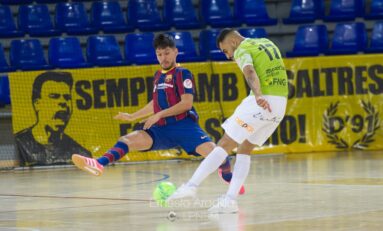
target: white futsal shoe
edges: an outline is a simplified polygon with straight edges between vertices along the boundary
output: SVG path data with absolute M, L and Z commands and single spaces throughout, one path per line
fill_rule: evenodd
M 222 195 L 222 196 L 218 198 L 217 202 L 210 208 L 209 207 L 208 213 L 212 214 L 217 213 L 237 213 L 239 209 L 238 206 L 237 201 L 230 198 L 226 195 Z
M 170 202 L 176 200 L 188 199 L 192 199 L 196 197 L 197 188 L 195 187 L 187 186 L 186 184 L 182 184 L 167 200 L 167 202 Z

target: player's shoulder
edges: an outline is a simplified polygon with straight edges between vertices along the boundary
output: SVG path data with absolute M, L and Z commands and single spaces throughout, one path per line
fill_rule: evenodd
M 157 69 L 154 73 L 154 75 L 160 74 L 164 71 L 161 69 Z
M 190 70 L 185 67 L 178 65 L 176 68 L 176 70 L 181 71 L 185 71 L 190 72 Z
M 176 69 L 176 73 L 188 74 L 191 75 L 191 71 L 190 70 L 186 68 L 181 66 L 177 66 Z
M 260 45 L 263 44 L 271 42 L 269 39 L 265 38 L 247 38 L 237 47 L 241 50 L 251 50 Z

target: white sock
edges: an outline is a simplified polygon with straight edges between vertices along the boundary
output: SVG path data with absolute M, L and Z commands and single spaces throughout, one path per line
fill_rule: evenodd
M 234 166 L 233 175 L 230 184 L 229 188 L 226 194 L 228 197 L 235 200 L 237 197 L 239 193 L 241 187 L 244 183 L 248 175 L 250 167 L 251 160 L 250 155 L 244 154 L 237 154 L 236 157 L 236 161 Z
M 219 168 L 219 167 L 229 154 L 221 147 L 217 146 L 208 155 L 201 163 L 194 173 L 192 177 L 186 185 L 195 187 L 199 186 L 202 181 L 209 175 Z

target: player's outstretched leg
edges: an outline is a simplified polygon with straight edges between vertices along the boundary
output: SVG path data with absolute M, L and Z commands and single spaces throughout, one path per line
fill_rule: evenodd
M 102 175 L 103 171 L 103 165 L 102 165 L 95 159 L 82 156 L 78 154 L 73 154 L 72 156 L 72 160 L 75 166 L 82 170 L 83 170 L 93 175 L 98 176 Z
M 216 204 L 211 207 L 208 211 L 210 213 L 234 213 L 238 211 L 237 197 L 239 193 L 241 187 L 245 181 L 249 173 L 251 161 L 250 155 L 242 154 L 237 154 L 236 162 L 234 168 L 232 180 L 230 184 L 229 188 L 226 194 L 219 198 Z
M 208 175 L 212 173 L 219 168 L 219 167 L 225 160 L 228 155 L 226 151 L 222 147 L 218 146 L 213 149 L 213 150 L 201 163 L 195 172 L 190 180 L 175 191 L 175 193 L 171 195 L 167 201 L 178 200 L 188 197 L 191 192 L 197 190 L 197 188 L 200 184 Z
M 108 164 L 118 160 L 124 156 L 129 150 L 127 144 L 119 140 L 116 144 L 101 157 L 97 159 L 90 158 L 82 156 L 78 154 L 76 154 L 72 155 L 72 160 L 76 167 L 89 173 L 93 175 L 98 176 L 102 175 L 104 166 L 108 165 Z
M 196 197 L 197 191 L 197 187 L 186 185 L 188 184 L 182 184 L 167 200 L 167 202 L 170 202 L 175 200 L 188 199 L 192 199 Z

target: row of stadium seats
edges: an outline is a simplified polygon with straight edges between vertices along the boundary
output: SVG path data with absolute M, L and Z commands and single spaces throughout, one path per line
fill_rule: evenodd
M 123 58 L 118 42 L 113 35 L 92 35 L 88 37 L 86 47 L 86 62 L 84 57 L 79 39 L 75 37 L 51 38 L 49 42 L 48 53 L 49 64 L 45 59 L 43 48 L 39 39 L 17 40 L 12 40 L 10 47 L 10 66 L 8 65 L 2 48 L 0 46 L 0 72 L 4 72 L 18 70 L 32 70 L 58 68 L 77 68 L 97 66 L 113 66 L 135 64 L 140 65 L 157 63 L 155 52 L 152 47 L 152 43 L 154 36 L 154 32 L 148 32 L 136 34 L 132 33 L 125 36 L 124 50 L 125 58 Z M 200 54 L 198 54 L 194 41 L 190 32 L 169 32 L 175 39 L 179 54 L 177 60 L 180 62 L 189 62 L 206 61 L 207 59 L 218 60 L 225 60 L 225 56 L 216 48 L 215 39 L 220 30 L 204 30 L 200 32 L 200 41 L 199 46 Z M 267 37 L 265 30 L 261 29 L 240 29 L 241 33 L 248 37 Z
M 325 14 L 325 8 L 323 0 L 293 0 L 290 10 L 290 16 L 282 21 L 286 24 L 303 23 L 309 23 L 313 22 L 317 19 L 322 19 L 326 22 L 352 21 L 359 17 L 363 17 L 368 20 L 375 19 L 383 19 L 383 0 L 371 0 L 368 6 L 366 6 L 365 0 L 331 0 L 328 15 Z
M 336 26 L 332 37 L 330 50 L 328 46 L 329 44 L 328 34 L 326 25 L 305 25 L 299 26 L 295 38 L 293 50 L 285 53 L 287 57 L 317 56 L 320 54 L 332 55 L 355 54 L 359 52 L 372 53 L 383 53 L 383 21 L 378 21 L 374 23 L 370 41 L 368 41 L 367 35 L 364 23 L 359 22 L 353 23 L 338 23 Z
M 261 12 L 254 16 L 247 12 L 248 6 L 244 7 L 244 1 L 236 1 L 236 6 L 238 19 L 234 19 L 230 12 L 230 6 L 228 1 L 218 0 L 202 0 L 201 13 L 202 21 L 198 20 L 191 0 L 168 0 L 164 2 L 163 20 L 161 17 L 159 9 L 155 0 L 129 0 L 127 8 L 126 21 L 121 7 L 118 1 L 102 1 L 93 2 L 90 12 L 90 21 L 85 8 L 82 2 L 56 3 L 54 18 L 55 23 L 52 22 L 47 5 L 42 4 L 28 5 L 20 5 L 18 12 L 18 28 L 16 28 L 9 6 L 0 6 L 0 37 L 16 37 L 23 36 L 25 32 L 32 36 L 54 36 L 64 32 L 70 35 L 90 34 L 94 34 L 101 30 L 106 33 L 127 32 L 132 31 L 136 28 L 142 31 L 153 31 L 168 30 L 172 26 L 178 29 L 186 29 L 201 28 L 206 24 L 219 27 L 230 26 L 238 26 L 244 23 L 249 23 L 249 17 L 251 18 L 251 22 L 259 25 L 276 24 L 276 20 L 268 19 L 266 9 L 263 0 L 256 0 L 257 4 L 252 3 L 256 8 L 254 12 Z
M 17 5 L 26 4 L 30 4 L 34 2 L 39 3 L 51 3 L 64 2 L 68 2 L 68 0 L 0 0 L 0 4 Z M 70 0 L 74 2 L 79 2 L 84 1 L 82 2 L 89 1 L 93 1 L 91 0 Z
M 263 0 L 234 0 L 234 14 L 231 13 L 230 5 L 228 0 L 201 0 L 199 9 L 201 18 L 199 21 L 191 0 L 164 0 L 163 10 L 163 19 L 155 0 L 130 0 L 127 5 L 126 20 L 119 1 L 101 1 L 93 2 L 90 11 L 90 21 L 83 3 L 79 2 L 60 2 L 56 4 L 53 24 L 47 5 L 42 4 L 24 5 L 19 6 L 18 13 L 17 28 L 10 9 L 7 5 L 0 6 L 0 37 L 23 37 L 26 33 L 32 36 L 55 36 L 65 33 L 71 35 L 96 34 L 101 30 L 105 33 L 119 33 L 130 32 L 137 28 L 142 31 L 156 31 L 167 30 L 173 27 L 177 29 L 197 29 L 209 25 L 213 27 L 237 27 L 244 23 L 250 26 L 276 25 L 278 20 L 269 17 Z M 353 20 L 357 17 L 364 17 L 370 19 L 383 18 L 383 0 L 372 0 L 369 14 L 364 14 L 364 0 L 332 0 L 329 14 L 324 16 L 324 5 L 322 0 L 293 0 L 289 18 L 283 19 L 283 23 L 309 23 L 319 19 L 326 21 L 332 21 Z
M 86 47 L 86 61 L 84 57 L 79 39 L 75 37 L 51 38 L 49 42 L 48 53 L 48 62 L 46 62 L 42 45 L 38 39 L 18 40 L 12 40 L 10 48 L 10 67 L 7 63 L 2 46 L 0 49 L 0 72 L 19 70 L 31 70 L 61 68 L 77 68 L 97 66 L 112 66 L 136 64 L 157 64 L 156 56 L 151 44 L 154 37 L 154 32 L 138 33 L 133 33 L 125 35 L 124 48 L 125 59 L 122 54 L 119 43 L 113 35 L 93 35 L 88 37 Z M 299 26 L 296 34 L 293 51 L 286 53 L 287 57 L 308 56 L 317 56 L 321 54 L 335 55 L 340 54 L 354 54 L 359 52 L 374 53 L 383 52 L 383 21 L 378 21 L 374 25 L 369 46 L 364 24 L 360 22 L 354 23 L 338 23 L 335 28 L 330 47 L 326 26 L 316 24 Z M 178 62 L 194 62 L 210 60 L 221 61 L 226 60 L 224 54 L 216 47 L 215 40 L 219 30 L 214 29 L 210 30 L 202 30 L 199 35 L 199 55 L 190 32 L 169 32 L 175 39 L 179 51 Z M 242 29 L 238 31 L 246 37 L 267 37 L 267 33 L 263 28 L 253 29 Z

